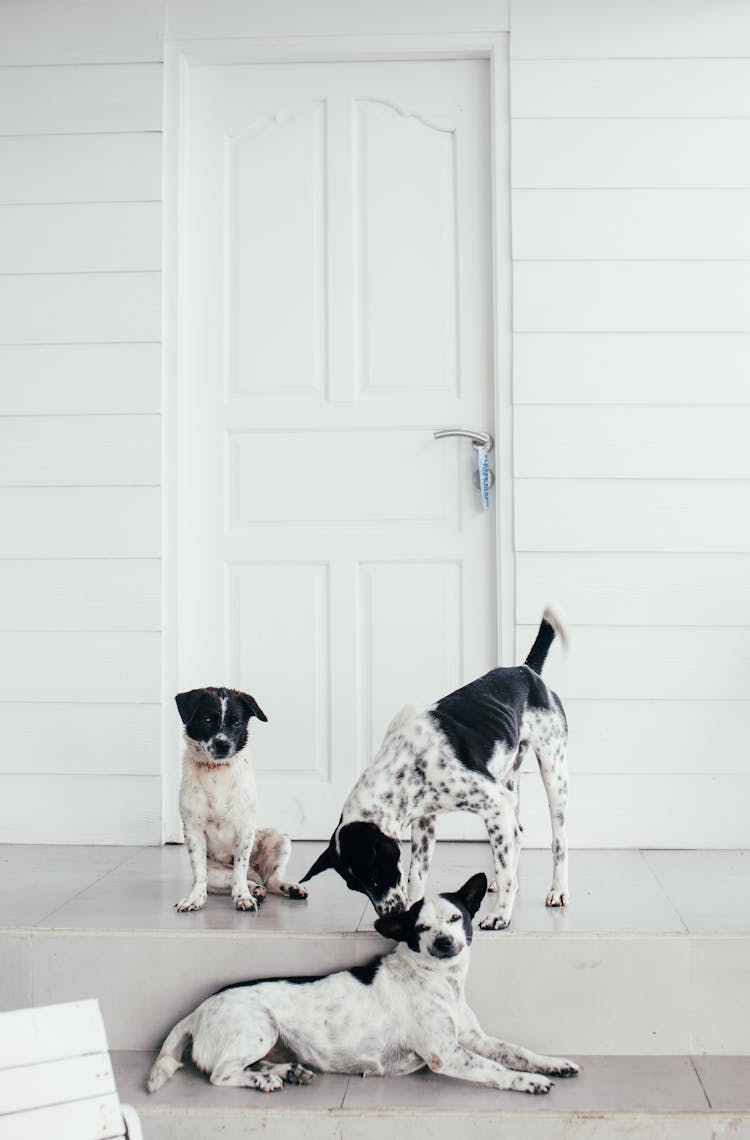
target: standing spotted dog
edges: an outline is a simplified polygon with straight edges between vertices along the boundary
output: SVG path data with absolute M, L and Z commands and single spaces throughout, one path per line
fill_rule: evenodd
M 445 697 L 423 713 L 410 706 L 401 710 L 389 724 L 381 749 L 351 791 L 329 845 L 303 878 L 302 883 L 328 868 L 338 871 L 350 889 L 366 894 L 381 915 L 421 898 L 434 851 L 436 815 L 461 809 L 479 814 L 487 828 L 495 868 L 496 904 L 479 925 L 486 930 L 507 928 L 518 888 L 517 872 L 520 850 L 518 812 L 519 769 L 529 748 L 536 754 L 547 795 L 552 829 L 553 876 L 546 906 L 565 906 L 568 901 L 566 818 L 568 787 L 566 760 L 567 724 L 561 701 L 540 676 L 555 635 L 568 640 L 561 618 L 552 607 L 546 608 L 534 643 L 523 666 L 496 669 Z M 400 836 L 406 825 L 411 825 L 411 861 L 408 885 L 403 887 Z
M 251 695 L 232 689 L 208 687 L 178 694 L 175 699 L 184 727 L 185 747 L 180 795 L 180 809 L 193 877 L 192 890 L 175 905 L 180 912 L 202 909 L 208 893 L 230 893 L 236 910 L 255 911 L 268 891 L 296 899 L 307 898 L 307 889 L 282 878 L 290 855 L 290 839 L 273 828 L 256 829 L 256 790 L 248 738 L 248 721 L 254 717 L 266 722 L 266 715 Z

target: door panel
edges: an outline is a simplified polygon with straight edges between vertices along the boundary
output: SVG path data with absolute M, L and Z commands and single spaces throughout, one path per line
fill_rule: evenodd
M 181 493 L 180 679 L 183 687 L 225 683 L 250 690 L 270 719 L 252 726 L 262 817 L 298 837 L 329 836 L 356 775 L 371 757 L 392 714 L 405 702 L 422 706 L 496 664 L 497 627 L 494 511 L 484 511 L 472 480 L 476 458 L 467 440 L 432 438 L 439 427 L 466 427 L 490 432 L 494 423 L 490 270 L 488 68 L 484 61 L 191 66 L 181 145 L 182 286 L 180 299 Z

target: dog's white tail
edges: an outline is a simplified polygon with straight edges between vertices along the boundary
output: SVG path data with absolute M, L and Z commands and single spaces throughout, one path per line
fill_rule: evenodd
M 164 1042 L 158 1057 L 151 1070 L 146 1082 L 147 1090 L 151 1093 L 155 1092 L 167 1082 L 182 1065 L 181 1059 L 188 1042 L 191 1037 L 192 1013 L 179 1022 L 170 1032 Z
M 563 617 L 560 608 L 549 603 L 544 611 L 536 638 L 526 659 L 525 664 L 537 673 L 541 674 L 549 649 L 556 636 L 559 636 L 561 642 L 566 649 L 570 649 L 570 636 Z

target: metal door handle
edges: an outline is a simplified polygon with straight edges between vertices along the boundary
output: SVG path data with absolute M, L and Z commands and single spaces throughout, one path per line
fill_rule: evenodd
M 494 448 L 494 439 L 490 433 L 472 431 L 465 429 L 443 429 L 433 433 L 435 439 L 451 437 L 460 437 L 470 439 L 475 448 L 484 448 L 488 453 Z

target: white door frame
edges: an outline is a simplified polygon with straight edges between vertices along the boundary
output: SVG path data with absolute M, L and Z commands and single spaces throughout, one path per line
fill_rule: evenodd
M 179 683 L 180 631 L 189 616 L 181 613 L 181 540 L 189 509 L 178 494 L 185 457 L 181 450 L 182 420 L 186 413 L 180 386 L 180 363 L 183 349 L 178 320 L 183 304 L 185 284 L 181 250 L 181 204 L 185 193 L 183 157 L 180 152 L 180 124 L 189 112 L 187 78 L 191 64 L 224 63 L 262 64 L 460 59 L 487 58 L 490 69 L 490 142 L 494 384 L 496 493 L 498 660 L 501 665 L 515 665 L 515 575 L 511 350 L 511 287 L 508 33 L 455 33 L 259 39 L 174 40 L 165 44 L 163 308 L 162 610 L 163 622 L 162 679 L 162 762 L 163 842 L 180 842 L 182 835 L 178 806 L 180 771 L 179 727 L 173 699 Z

